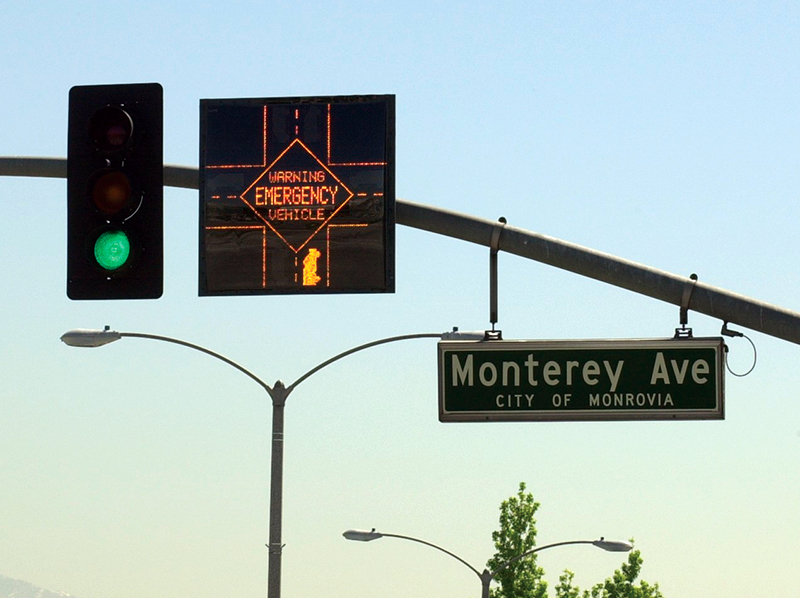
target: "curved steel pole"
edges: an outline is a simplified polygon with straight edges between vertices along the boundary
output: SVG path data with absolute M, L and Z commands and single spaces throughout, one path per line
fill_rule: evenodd
M 482 581 L 482 598 L 489 598 L 489 585 L 496 575 L 514 563 L 524 558 L 540 551 L 555 547 L 568 545 L 585 544 L 590 544 L 608 550 L 617 551 L 630 550 L 632 545 L 625 542 L 606 542 L 602 539 L 596 541 L 584 540 L 579 540 L 556 542 L 531 549 L 505 562 L 492 572 L 485 569 L 481 577 Z M 606 545 L 612 545 L 614 548 L 607 548 Z
M 508 567 L 521 559 L 540 551 L 554 547 L 566 545 L 581 544 L 595 544 L 597 541 L 581 540 L 577 540 L 573 541 L 566 541 L 554 543 L 534 548 L 519 555 L 503 563 L 495 570 L 490 573 L 490 578 L 492 579 L 499 573 Z
M 677 275 L 565 241 L 505 224 L 499 240 L 499 250 L 543 263 L 675 305 L 680 307 L 686 285 L 693 282 L 691 278 Z M 800 313 L 773 305 L 697 281 L 691 296 L 690 309 L 726 322 L 734 323 L 800 345 Z M 489 247 L 498 222 L 473 217 L 399 199 L 396 212 L 398 223 Z
M 302 382 L 323 368 L 345 357 L 357 352 L 376 346 L 387 343 L 405 340 L 425 338 L 442 338 L 442 333 L 420 333 L 418 334 L 413 334 L 390 337 L 366 343 L 338 354 L 313 368 L 301 376 L 294 382 L 287 387 L 287 395 L 297 386 Z
M 67 178 L 67 158 L 47 157 L 37 157 L 13 156 L 11 157 L 0 157 L 0 176 L 15 176 L 45 178 Z M 196 168 L 172 165 L 164 165 L 164 186 L 192 189 L 199 189 L 199 170 Z
M 271 472 L 270 491 L 270 516 L 268 554 L 268 577 L 267 594 L 268 598 L 281 598 L 282 522 L 284 441 L 284 412 L 286 400 L 291 392 L 302 382 L 323 368 L 351 354 L 379 345 L 398 341 L 425 338 L 441 338 L 443 333 L 420 333 L 390 337 L 366 343 L 340 353 L 311 369 L 286 388 L 279 379 L 272 388 L 248 370 L 231 360 L 215 352 L 195 344 L 165 336 L 141 333 L 122 333 L 118 336 L 123 337 L 142 338 L 169 342 L 200 351 L 223 361 L 240 371 L 255 381 L 265 389 L 271 397 L 273 406 L 272 419 Z
M 73 330 L 62 335 L 61 340 L 70 346 L 96 347 L 123 337 L 148 339 L 172 343 L 204 353 L 224 362 L 243 373 L 260 385 L 270 395 L 273 407 L 272 416 L 271 471 L 270 478 L 270 506 L 268 556 L 268 575 L 267 594 L 268 598 L 280 598 L 281 592 L 282 527 L 283 472 L 284 450 L 284 412 L 286 399 L 295 387 L 321 369 L 353 353 L 379 345 L 397 341 L 458 335 L 456 331 L 449 333 L 421 333 L 390 337 L 366 343 L 340 353 L 311 369 L 286 388 L 280 379 L 271 387 L 247 369 L 227 357 L 199 345 L 171 337 L 146 333 L 116 332 L 107 328 L 103 331 L 83 330 Z M 99 338 L 107 339 L 102 343 L 80 342 Z M 473 333 L 463 333 L 468 337 Z
M 482 577 L 480 572 L 474 567 L 462 558 L 440 546 L 427 541 L 409 536 L 386 533 L 381 533 L 381 537 L 390 537 L 402 539 L 422 544 L 433 548 L 440 551 L 457 560 L 463 564 L 471 570 L 480 578 Z
M 568 242 L 505 224 L 496 249 L 559 268 L 675 305 L 680 306 L 684 290 L 690 279 Z M 703 283 L 697 281 L 692 295 L 690 309 L 717 319 L 746 327 L 800 345 L 800 313 Z M 396 223 L 492 248 L 492 236 L 497 228 L 497 222 L 399 199 L 396 206 Z M 18 176 L 66 178 L 66 158 L 0 157 L 0 176 Z M 199 169 L 191 167 L 164 165 L 164 185 L 190 189 L 199 189 Z
M 519 560 L 538 552 L 555 547 L 580 544 L 590 544 L 611 551 L 627 551 L 632 549 L 632 544 L 625 542 L 606 541 L 602 538 L 596 541 L 582 540 L 563 541 L 540 546 L 527 551 L 503 563 L 495 570 L 490 572 L 487 568 L 480 572 L 465 560 L 452 552 L 430 542 L 410 536 L 396 534 L 377 532 L 373 529 L 370 533 L 358 530 L 350 530 L 344 533 L 345 538 L 358 541 L 369 541 L 383 537 L 390 537 L 402 539 L 426 545 L 442 552 L 457 560 L 467 567 L 477 575 L 481 582 L 482 588 L 482 598 L 489 598 L 490 584 L 497 574 Z
M 282 523 L 282 504 L 284 441 L 284 416 L 285 400 L 289 393 L 279 379 L 272 388 L 250 371 L 227 357 L 199 345 L 171 337 L 145 333 L 119 332 L 118 337 L 140 338 L 167 342 L 189 348 L 211 356 L 233 367 L 255 381 L 270 395 L 273 407 L 272 412 L 272 427 L 269 526 L 267 597 L 272 598 L 279 598 L 281 593 Z
M 179 345 L 196 350 L 216 358 L 237 369 L 255 381 L 272 396 L 273 389 L 254 374 L 237 363 L 222 355 L 206 348 L 189 342 L 174 338 L 160 335 L 142 333 L 120 332 L 118 336 L 122 337 L 141 338 L 167 342 Z

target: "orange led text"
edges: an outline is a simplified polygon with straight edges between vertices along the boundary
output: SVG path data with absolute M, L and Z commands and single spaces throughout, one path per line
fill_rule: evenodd
M 268 219 L 272 221 L 324 221 L 327 217 L 324 208 L 280 208 L 276 209 L 269 209 L 267 212 Z
M 293 206 L 308 205 L 335 205 L 336 196 L 339 191 L 339 185 L 300 185 L 298 186 L 254 186 L 254 198 L 256 206 L 289 205 Z
M 319 183 L 326 181 L 326 173 L 322 170 L 311 171 L 305 170 L 301 171 L 281 170 L 277 170 L 268 172 L 268 178 L 270 183 L 303 183 L 314 182 Z

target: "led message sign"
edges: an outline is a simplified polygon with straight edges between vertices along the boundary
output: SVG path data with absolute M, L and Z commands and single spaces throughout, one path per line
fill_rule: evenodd
M 199 295 L 356 292 L 394 292 L 394 232 L 395 220 L 394 173 L 394 95 L 299 98 L 201 100 Z
M 723 419 L 724 345 L 722 338 L 638 340 L 439 342 L 439 421 L 525 421 Z

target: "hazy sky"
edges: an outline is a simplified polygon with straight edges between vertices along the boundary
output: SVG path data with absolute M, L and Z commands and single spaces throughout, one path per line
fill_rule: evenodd
M 164 87 L 165 163 L 198 165 L 199 99 L 351 94 L 397 94 L 397 197 L 511 224 L 606 252 L 791 309 L 800 309 L 797 261 L 800 173 L 800 6 L 790 2 L 545 2 L 458 3 L 351 1 L 303 2 L 7 2 L 0 20 L 0 155 L 66 156 L 67 94 L 72 85 L 156 81 Z M 488 327 L 488 249 L 405 227 L 397 229 L 397 292 L 389 295 L 197 298 L 198 195 L 194 190 L 165 190 L 165 291 L 158 301 L 76 302 L 66 299 L 66 183 L 57 179 L 0 178 L 0 278 L 3 282 L 0 353 L 0 574 L 85 598 L 264 596 L 267 566 L 270 402 L 259 386 L 222 362 L 174 345 L 130 338 L 98 350 L 71 349 L 57 340 L 69 328 L 111 326 L 118 330 L 168 335 L 203 345 L 235 360 L 268 382 L 292 381 L 320 362 L 359 343 L 400 334 Z M 286 410 L 283 597 L 478 596 L 481 585 L 468 568 L 424 546 L 388 539 L 364 545 L 345 541 L 340 532 L 355 526 L 415 536 L 444 546 L 481 569 L 492 553 L 499 504 L 524 480 L 539 502 L 539 544 L 575 539 L 634 538 L 645 559 L 643 574 L 670 598 L 791 596 L 800 584 L 800 418 L 798 346 L 747 330 L 759 352 L 752 375 L 726 378 L 726 420 L 702 422 L 438 423 L 435 340 L 406 341 L 355 354 L 304 381 L 289 399 Z M 506 254 L 500 254 L 499 327 L 507 339 L 669 338 L 679 322 L 677 307 Z M 584 588 L 610 575 L 625 557 L 581 546 L 549 550 L 539 558 L 553 585 L 566 567 Z M 748 370 L 754 355 L 745 339 L 733 339 L 729 359 L 734 372 Z M 718 336 L 722 322 L 689 312 L 696 336 Z

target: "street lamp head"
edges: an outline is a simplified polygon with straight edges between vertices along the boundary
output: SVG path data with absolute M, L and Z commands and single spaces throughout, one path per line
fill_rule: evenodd
M 624 541 L 607 541 L 601 537 L 600 539 L 592 542 L 593 545 L 607 551 L 614 552 L 629 552 L 633 547 L 632 543 Z
M 481 341 L 485 339 L 485 332 L 481 331 L 461 331 L 455 326 L 452 331 L 443 332 L 440 336 L 441 340 L 454 341 L 452 340 L 473 341 Z
M 68 331 L 60 337 L 62 342 L 71 347 L 99 347 L 120 339 L 122 335 L 119 332 L 113 331 L 107 327 L 103 330 L 77 329 Z
M 353 529 L 343 532 L 344 537 L 349 540 L 366 542 L 381 538 L 383 534 L 376 532 L 374 528 L 370 531 L 362 530 L 353 530 Z

